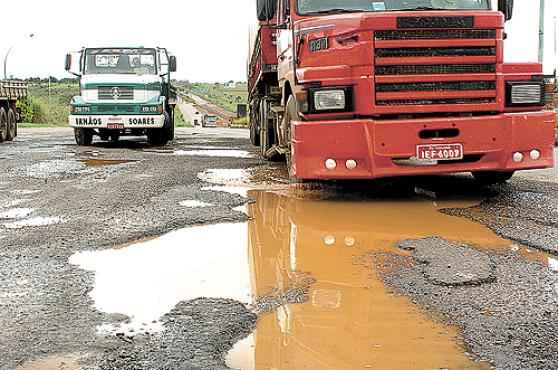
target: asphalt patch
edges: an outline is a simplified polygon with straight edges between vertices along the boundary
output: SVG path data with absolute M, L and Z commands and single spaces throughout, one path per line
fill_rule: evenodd
M 400 243 L 399 248 L 409 251 L 412 251 L 414 259 L 422 265 L 424 275 L 429 282 L 436 285 L 451 286 L 474 285 L 478 285 L 495 281 L 495 267 L 488 255 L 464 245 L 458 244 L 436 237 L 417 240 L 407 240 Z

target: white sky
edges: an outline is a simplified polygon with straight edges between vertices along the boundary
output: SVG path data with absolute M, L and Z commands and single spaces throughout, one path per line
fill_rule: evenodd
M 59 77 L 69 76 L 63 70 L 65 53 L 86 46 L 138 45 L 166 47 L 177 56 L 179 71 L 173 77 L 195 81 L 214 81 L 245 80 L 248 37 L 248 29 L 255 19 L 254 0 L 188 0 L 184 1 L 108 0 L 80 1 L 72 0 L 20 0 L 3 3 L 2 14 L 15 15 L 10 17 L 2 16 L 2 29 L 7 30 L 0 39 L 0 57 L 12 44 L 16 44 L 8 63 L 8 73 L 18 77 L 46 76 L 50 74 Z M 514 20 L 508 25 L 509 39 L 505 58 L 509 61 L 536 61 L 538 44 L 538 0 L 516 0 L 516 11 Z M 558 62 L 553 56 L 554 49 L 552 16 L 558 14 L 558 5 L 555 0 L 547 0 L 547 72 L 551 71 Z M 26 39 L 25 34 L 36 33 L 36 39 Z

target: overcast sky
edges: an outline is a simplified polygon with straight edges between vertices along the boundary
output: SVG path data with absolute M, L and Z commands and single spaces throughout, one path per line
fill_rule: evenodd
M 17 77 L 46 76 L 50 74 L 59 77 L 68 76 L 64 71 L 64 56 L 68 51 L 77 50 L 84 46 L 141 45 L 166 47 L 178 57 L 179 71 L 174 77 L 194 81 L 210 81 L 245 80 L 248 37 L 248 31 L 255 18 L 254 0 L 216 0 L 188 1 L 104 0 L 85 1 L 67 0 L 46 1 L 42 0 L 6 1 L 2 8 L 2 27 L 4 31 L 0 41 L 0 57 L 12 44 L 16 45 L 9 60 L 8 73 Z M 538 44 L 538 0 L 517 0 L 516 17 L 508 27 L 510 38 L 506 52 L 507 61 L 536 61 Z M 558 13 L 556 0 L 547 0 L 548 59 L 546 64 L 551 65 L 553 51 L 552 16 Z M 36 33 L 36 38 L 26 39 L 25 34 Z

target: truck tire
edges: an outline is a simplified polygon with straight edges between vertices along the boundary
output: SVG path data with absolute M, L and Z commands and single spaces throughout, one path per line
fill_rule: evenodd
M 473 176 L 478 183 L 486 186 L 488 185 L 501 184 L 505 183 L 513 177 L 514 172 L 492 172 L 473 172 Z
M 115 143 L 119 141 L 120 137 L 121 136 L 117 133 L 112 133 L 114 134 L 110 134 L 110 138 L 111 142 L 115 142 Z
M 174 129 L 169 115 L 165 112 L 165 123 L 163 128 L 156 129 L 152 129 L 148 130 L 147 135 L 149 144 L 153 146 L 165 146 L 168 142 L 171 135 L 174 135 Z
M 7 136 L 7 126 L 8 122 L 7 114 L 4 108 L 0 108 L 0 143 L 4 142 L 6 140 Z
M 76 142 L 78 146 L 89 146 L 92 144 L 93 140 L 93 132 L 91 129 L 79 128 L 74 128 L 74 133 Z
M 165 114 L 165 122 L 169 121 L 169 124 L 167 128 L 168 140 L 168 141 L 172 142 L 174 140 L 175 136 L 175 125 L 174 112 L 173 110 L 170 114 L 166 113 Z
M 292 94 L 288 99 L 286 104 L 285 111 L 283 118 L 282 126 L 285 131 L 285 137 L 288 142 L 288 150 L 285 155 L 286 159 L 286 163 L 289 175 L 289 179 L 293 182 L 298 182 L 294 177 L 294 173 L 293 168 L 296 163 L 293 163 L 291 143 L 291 121 L 300 119 L 298 111 L 297 102 Z
M 148 143 L 153 146 L 163 146 L 167 144 L 168 140 L 167 133 L 166 133 L 164 128 L 159 128 L 161 129 L 150 129 L 147 133 Z
M 11 109 L 9 109 L 7 116 L 7 132 L 6 141 L 13 141 L 17 134 L 17 118 L 15 112 Z
M 259 117 L 259 109 L 255 108 L 255 104 L 251 104 L 250 125 L 250 141 L 253 146 L 258 147 L 260 146 L 260 134 L 259 129 L 260 121 L 258 117 Z

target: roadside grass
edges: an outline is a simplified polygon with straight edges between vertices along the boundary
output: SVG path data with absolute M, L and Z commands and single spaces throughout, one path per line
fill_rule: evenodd
M 24 122 L 22 123 L 18 123 L 18 128 L 26 128 L 24 129 L 33 128 L 45 128 L 43 129 L 50 128 L 54 128 L 67 127 L 68 125 L 67 123 L 63 124 L 59 124 L 39 123 L 32 123 Z
M 33 124 L 40 124 L 52 127 L 57 127 L 66 126 L 69 113 L 69 105 L 72 97 L 79 94 L 79 84 L 75 83 L 52 83 L 49 90 L 48 83 L 34 83 L 29 85 L 29 97 L 23 102 L 24 108 L 32 110 L 25 118 Z

